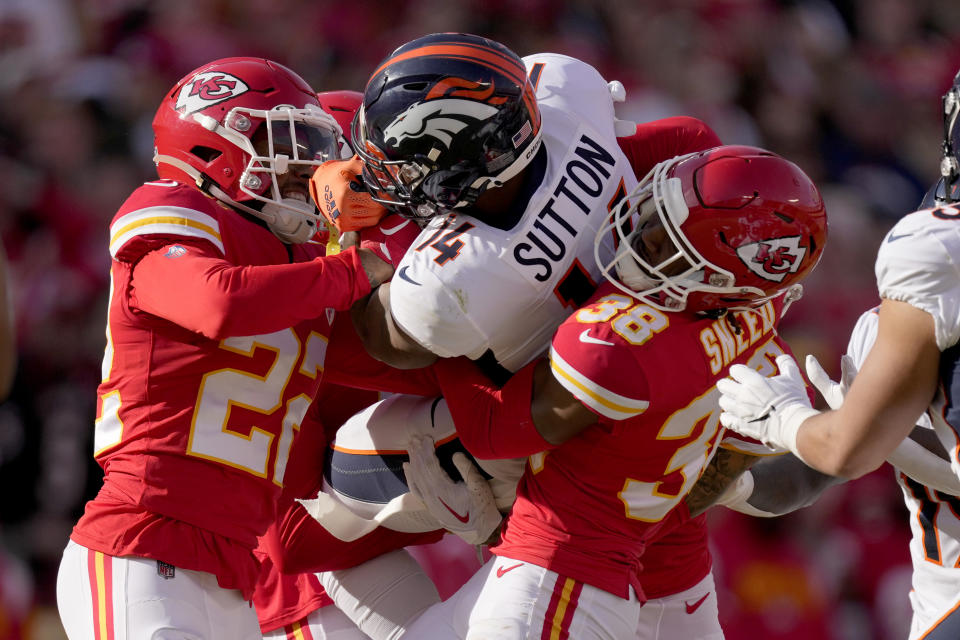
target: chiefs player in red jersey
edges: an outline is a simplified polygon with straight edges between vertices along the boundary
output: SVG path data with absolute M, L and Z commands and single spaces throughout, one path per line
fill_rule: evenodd
M 826 216 L 818 189 L 797 166 L 769 152 L 751 147 L 721 147 L 659 163 L 630 196 L 630 206 L 616 207 L 600 233 L 614 235 L 619 250 L 611 261 L 598 260 L 608 282 L 557 330 L 548 356 L 519 370 L 501 390 L 464 360 L 442 360 L 435 365 L 462 443 L 478 458 L 531 456 L 494 557 L 457 595 L 423 615 L 407 632 L 412 638 L 439 624 L 452 624 L 448 637 L 508 637 L 635 638 L 645 597 L 640 569 L 645 545 L 691 515 L 684 500 L 712 457 L 722 436 L 716 384 L 736 362 L 775 374 L 774 359 L 788 350 L 774 328 L 797 285 L 815 266 L 826 242 Z
M 366 637 L 350 620 L 332 605 L 313 573 L 281 573 L 261 540 L 257 554 L 262 569 L 252 597 L 264 639 L 295 637 L 333 637 L 359 640 Z M 290 497 L 308 497 L 312 489 L 312 479 L 317 478 L 316 461 L 322 459 L 327 432 L 339 426 L 346 417 L 376 401 L 380 395 L 374 391 L 340 386 L 322 382 L 312 408 L 322 426 L 298 439 L 296 449 L 284 476 L 284 489 L 279 500 L 283 505 L 290 501 Z M 346 140 L 350 143 L 350 121 L 362 100 L 362 93 L 344 90 L 317 93 L 317 98 L 321 108 L 336 120 Z M 332 247 L 339 248 L 339 243 L 327 242 L 327 254 Z M 275 522 L 265 535 L 273 537 L 276 526 Z M 318 240 L 325 232 L 322 228 Z M 305 461 L 297 465 L 298 458 Z
M 379 529 L 354 544 L 345 544 L 333 539 L 314 519 L 307 517 L 293 499 L 314 497 L 320 489 L 322 466 L 328 442 L 333 440 L 335 432 L 347 418 L 378 400 L 380 395 L 376 391 L 331 384 L 324 379 L 307 417 L 318 421 L 318 428 L 307 430 L 302 428 L 284 474 L 284 487 L 278 502 L 279 521 L 271 525 L 257 550 L 262 569 L 253 597 L 264 640 L 326 638 L 330 640 L 364 640 L 368 638 L 327 596 L 313 570 L 360 563 L 379 554 L 394 552 L 401 562 L 405 553 L 397 550 L 409 545 L 422 545 L 439 540 L 443 531 L 409 534 Z M 362 100 L 362 93 L 344 90 L 317 93 L 320 106 L 337 120 L 348 143 L 351 143 L 349 123 Z M 423 606 L 440 600 L 436 590 L 426 575 L 411 575 L 405 587 L 425 592 Z M 371 201 L 368 211 L 378 218 L 387 214 L 386 210 Z M 327 254 L 341 250 L 339 238 L 327 243 Z M 303 543 L 296 548 L 281 549 L 284 540 L 296 539 Z M 362 345 L 355 343 L 354 348 L 362 351 Z
M 315 166 L 348 150 L 337 122 L 320 108 L 315 92 L 291 70 L 262 58 L 228 58 L 197 68 L 167 93 L 154 118 L 155 160 L 160 179 L 140 186 L 121 207 L 110 226 L 111 289 L 95 436 L 95 455 L 105 474 L 103 485 L 72 532 L 58 575 L 58 607 L 69 638 L 180 637 L 247 639 L 260 637 L 256 616 L 249 602 L 260 569 L 253 552 L 258 538 L 276 517 L 276 505 L 295 435 L 312 420 L 306 416 L 329 358 L 343 364 L 364 354 L 361 349 L 336 356 L 328 338 L 333 310 L 345 309 L 393 274 L 393 266 L 366 248 L 324 257 L 323 246 L 312 241 L 321 220 L 308 196 L 308 180 Z M 417 381 L 407 373 L 392 390 L 416 393 Z

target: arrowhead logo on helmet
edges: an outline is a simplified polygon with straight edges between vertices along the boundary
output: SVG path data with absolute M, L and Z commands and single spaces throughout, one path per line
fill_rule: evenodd
M 750 270 L 761 277 L 776 282 L 781 282 L 790 273 L 796 273 L 801 265 L 806 253 L 806 248 L 799 246 L 800 236 L 785 237 L 770 239 L 742 245 L 736 249 L 737 255 Z
M 216 104 L 240 95 L 248 91 L 248 85 L 238 77 L 221 72 L 215 71 L 199 73 L 188 83 L 183 86 L 177 98 L 175 109 L 185 114 L 197 112 Z

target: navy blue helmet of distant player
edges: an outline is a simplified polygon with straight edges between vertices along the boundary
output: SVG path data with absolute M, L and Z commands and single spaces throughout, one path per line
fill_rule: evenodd
M 928 207 L 954 203 L 960 200 L 960 147 L 960 126 L 957 121 L 960 114 L 960 72 L 958 72 L 953 81 L 952 85 L 942 97 L 943 117 L 944 132 L 942 146 L 942 156 L 940 165 L 941 175 L 940 180 L 931 191 L 924 199 L 923 206 Z

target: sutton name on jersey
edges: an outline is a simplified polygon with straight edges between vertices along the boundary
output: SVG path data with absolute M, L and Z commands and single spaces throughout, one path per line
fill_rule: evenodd
M 511 254 L 516 263 L 519 272 L 542 283 L 550 278 L 555 265 L 559 265 L 566 255 L 568 243 L 580 234 L 593 231 L 593 227 L 584 225 L 582 220 L 567 221 L 553 208 L 558 198 L 563 198 L 572 203 L 587 217 L 602 204 L 597 201 L 613 174 L 611 170 L 616 164 L 615 157 L 600 144 L 583 132 L 577 144 L 565 160 L 562 171 L 557 173 L 560 177 L 552 191 L 553 195 L 536 215 L 537 219 L 528 230 L 512 248 Z

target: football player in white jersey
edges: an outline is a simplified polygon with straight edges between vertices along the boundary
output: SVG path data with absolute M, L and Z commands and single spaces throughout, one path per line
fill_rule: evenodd
M 398 267 L 398 277 L 388 286 L 380 288 L 365 307 L 354 310 L 369 351 L 396 366 L 417 367 L 441 357 L 465 355 L 490 366 L 484 370 L 500 381 L 545 351 L 556 327 L 591 294 L 601 279 L 593 257 L 593 237 L 612 207 L 636 184 L 635 174 L 644 174 L 660 160 L 720 144 L 715 135 L 695 119 L 679 118 L 641 125 L 616 121 L 613 101 L 620 98 L 617 84 L 608 84 L 589 64 L 558 54 L 538 54 L 521 59 L 498 43 L 465 34 L 433 34 L 402 46 L 383 62 L 368 82 L 365 103 L 354 124 L 355 145 L 364 162 L 364 179 L 376 199 L 419 220 L 426 228 Z M 617 137 L 652 129 L 662 126 L 666 135 L 644 137 L 644 150 L 622 150 Z M 601 250 L 612 256 L 612 245 Z
M 907 506 L 912 536 L 910 547 L 913 569 L 912 590 L 909 595 L 913 613 L 909 639 L 956 637 L 960 616 L 951 616 L 960 603 L 960 501 L 960 480 L 952 472 L 944 451 L 933 431 L 929 418 L 924 414 L 912 432 L 886 460 L 893 466 Z M 844 480 L 817 472 L 790 454 L 762 461 L 741 475 L 717 503 L 749 515 L 767 518 L 784 514 L 813 503 L 825 489 Z M 807 359 L 809 376 L 831 407 L 839 407 L 857 367 L 862 365 L 877 335 L 878 307 L 863 312 L 853 329 L 844 359 L 843 380 L 839 383 L 832 382 L 816 361 Z
M 611 87 L 590 64 L 559 54 L 538 54 L 522 59 L 501 44 L 468 34 L 432 34 L 402 45 L 377 68 L 367 85 L 364 104 L 354 121 L 355 148 L 364 162 L 364 177 L 376 200 L 419 219 L 426 227 L 399 265 L 398 277 L 370 298 L 358 326 L 372 355 L 397 366 L 424 366 L 438 357 L 468 356 L 513 372 L 544 351 L 557 325 L 592 293 L 601 279 L 592 258 L 592 239 L 603 217 L 636 185 L 635 173 L 619 144 Z M 634 123 L 621 123 L 629 135 L 637 131 Z M 661 160 L 680 152 L 671 149 Z
M 799 371 L 790 367 L 774 378 L 760 379 L 741 369 L 732 369 L 733 380 L 723 383 L 726 426 L 771 444 L 784 445 L 809 465 L 831 475 L 854 478 L 876 469 L 910 432 L 920 415 L 927 409 L 939 438 L 950 455 L 954 473 L 959 474 L 960 422 L 954 402 L 954 370 L 960 338 L 960 271 L 954 258 L 960 254 L 960 209 L 952 203 L 908 214 L 893 227 L 880 246 L 875 268 L 881 301 L 876 341 L 839 410 L 820 412 L 812 409 L 802 389 Z M 945 156 L 942 165 L 946 185 L 957 182 L 956 146 L 960 132 L 955 126 L 960 104 L 960 85 L 956 79 L 944 99 L 946 129 Z
M 873 470 L 898 450 L 916 423 L 929 419 L 949 459 L 951 473 L 937 474 L 938 464 L 927 465 L 925 478 L 898 473 L 911 517 L 914 591 L 910 598 L 914 609 L 911 638 L 956 638 L 960 632 L 960 591 L 956 566 L 960 549 L 956 536 L 958 532 L 956 486 L 960 474 L 956 376 L 960 336 L 960 276 L 954 256 L 960 255 L 960 209 L 957 205 L 959 131 L 955 125 L 960 108 L 960 73 L 943 99 L 945 132 L 941 182 L 933 189 L 931 206 L 905 216 L 889 232 L 879 250 L 876 265 L 878 287 L 882 301 L 874 320 L 869 314 L 860 321 L 851 342 L 851 352 L 864 354 L 861 368 L 841 402 L 834 398 L 836 409 L 821 413 L 809 407 L 796 366 L 781 366 L 781 375 L 763 380 L 741 369 L 730 369 L 733 379 L 720 382 L 725 426 L 773 445 L 785 446 L 808 465 L 830 475 L 853 478 Z M 808 362 L 808 374 L 817 374 L 816 368 Z M 870 348 L 872 325 L 875 325 L 875 341 Z
M 908 511 L 912 537 L 909 545 L 913 567 L 912 588 L 909 596 L 913 612 L 909 640 L 953 638 L 960 636 L 960 613 L 955 613 L 960 605 L 960 500 L 960 479 L 951 473 L 944 451 L 934 436 L 929 418 L 925 413 L 912 433 L 887 460 L 895 467 L 897 481 L 901 488 Z M 877 336 L 878 312 L 876 308 L 862 314 L 852 333 L 847 352 L 855 367 L 862 366 Z M 926 443 L 933 452 L 927 450 L 917 441 Z

